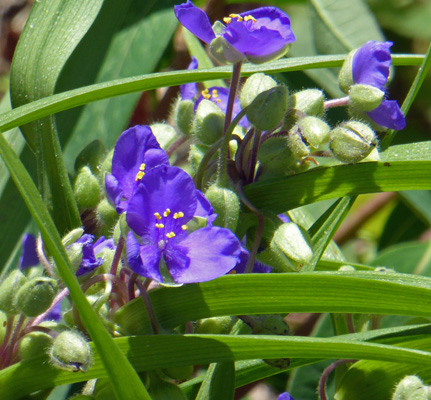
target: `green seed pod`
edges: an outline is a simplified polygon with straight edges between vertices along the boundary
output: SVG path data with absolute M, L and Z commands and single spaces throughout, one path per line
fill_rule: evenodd
M 284 86 L 278 86 L 259 94 L 247 108 L 247 117 L 250 123 L 252 123 L 258 130 L 265 131 L 271 130 L 277 127 L 283 119 L 287 111 L 288 89 Z
M 319 117 L 323 117 L 324 113 L 324 103 L 325 97 L 322 90 L 314 89 L 308 89 L 295 93 L 289 97 L 288 104 L 290 108 L 301 111 L 307 115 Z
M 239 97 L 241 106 L 243 109 L 252 103 L 255 98 L 261 93 L 277 86 L 277 82 L 269 76 L 262 73 L 255 73 L 248 78 L 242 88 Z
M 311 261 L 313 253 L 307 233 L 304 230 L 294 223 L 283 223 L 275 232 L 271 241 L 268 249 L 261 253 L 259 258 L 262 262 L 266 262 L 274 267 L 276 271 L 284 272 L 287 271 L 296 271 L 300 269 Z
M 262 143 L 258 151 L 258 157 L 259 161 L 264 165 L 265 170 L 275 174 L 282 174 L 286 172 L 295 159 L 292 152 L 289 148 L 287 138 L 283 137 L 273 137 Z
M 224 126 L 225 116 L 222 110 L 210 100 L 203 99 L 199 104 L 196 113 L 196 117 L 193 126 L 193 130 L 197 138 L 202 144 L 209 145 L 214 143 L 224 135 Z
M 225 316 L 221 317 L 215 317 L 202 319 L 197 322 L 195 329 L 195 333 L 200 334 L 228 334 L 232 328 L 236 321 L 236 319 L 229 316 Z
M 77 332 L 73 331 L 63 331 L 54 340 L 53 344 L 49 351 L 50 360 L 53 366 L 59 369 L 76 372 L 78 371 L 85 372 L 90 368 L 92 360 L 91 354 L 91 350 L 85 338 Z
M 218 36 L 210 42 L 210 50 L 211 54 L 216 60 L 222 64 L 236 64 L 244 59 L 244 55 L 238 51 L 233 47 L 221 36 Z
M 218 216 L 213 225 L 215 225 L 227 228 L 234 232 L 237 226 L 241 206 L 239 198 L 236 192 L 229 188 L 221 187 L 216 183 L 209 187 L 209 188 L 205 193 L 205 195 L 212 205 L 214 209 L 214 211 Z
M 26 335 L 20 340 L 18 349 L 20 358 L 23 360 L 25 360 L 40 356 L 42 354 L 46 354 L 48 350 L 52 343 L 52 338 L 49 334 L 42 332 L 36 331 L 30 333 Z
M 350 106 L 354 108 L 359 109 L 362 111 L 371 111 L 378 107 L 381 103 L 384 97 L 385 92 L 377 88 L 370 85 L 360 84 L 356 84 L 350 87 L 349 98 Z
M 156 138 L 162 149 L 166 150 L 176 141 L 177 137 L 177 133 L 175 129 L 170 125 L 163 123 L 156 123 L 150 125 L 151 130 Z
M 103 162 L 106 158 L 107 152 L 106 148 L 103 142 L 99 140 L 94 140 L 87 145 L 79 154 L 75 162 L 75 171 L 77 172 L 81 170 L 81 168 L 86 167 L 86 166 L 90 168 L 92 173 L 97 176 L 100 176 L 100 167 Z
M 9 315 L 14 315 L 19 312 L 16 306 L 16 295 L 19 289 L 28 281 L 27 279 L 20 270 L 13 270 L 3 281 L 0 285 L 0 310 Z
M 332 130 L 330 136 L 330 148 L 335 158 L 343 162 L 350 163 L 359 162 L 369 155 L 372 150 L 377 146 L 377 139 L 373 130 L 367 125 L 363 123 L 355 121 L 351 121 Z
M 430 400 L 430 392 L 429 387 L 425 386 L 421 379 L 413 375 L 403 378 L 397 385 L 394 393 L 391 400 Z
M 356 53 L 357 49 L 355 49 L 350 52 L 347 56 L 339 73 L 338 78 L 339 85 L 342 91 L 347 94 L 349 91 L 351 86 L 354 84 L 353 79 L 352 71 L 353 59 L 355 53 Z
M 98 178 L 94 175 L 89 167 L 85 166 L 80 169 L 80 170 L 76 176 L 74 182 L 73 186 L 74 196 L 79 208 L 81 212 L 85 210 L 90 209 L 96 207 L 100 200 L 101 196 L 101 192 Z
M 162 369 L 162 372 L 170 378 L 176 380 L 180 381 L 184 381 L 190 379 L 193 375 L 194 369 L 193 365 L 188 365 L 190 366 L 173 367 L 169 367 Z
M 175 103 L 172 109 L 171 116 L 177 127 L 180 132 L 186 136 L 190 136 L 192 132 L 191 130 L 195 116 L 194 107 L 194 102 L 191 100 L 183 100 L 180 98 L 178 98 Z
M 16 307 L 20 312 L 29 317 L 35 317 L 41 314 L 47 310 L 51 304 L 57 292 L 58 285 L 54 279 L 43 277 L 36 278 L 24 284 L 17 292 L 15 300 L 16 303 Z
M 286 139 L 289 148 L 294 157 L 300 158 L 306 157 L 310 155 L 310 150 L 305 141 L 302 135 L 302 133 L 298 125 L 296 123 L 290 131 Z

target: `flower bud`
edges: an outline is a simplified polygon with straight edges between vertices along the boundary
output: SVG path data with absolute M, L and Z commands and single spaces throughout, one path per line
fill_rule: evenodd
M 73 188 L 74 196 L 80 210 L 81 211 L 89 209 L 96 207 L 100 200 L 101 196 L 99 181 L 93 174 L 90 168 L 86 166 L 83 166 L 75 177 Z
M 63 235 L 62 242 L 62 243 L 65 247 L 70 245 L 72 244 L 82 236 L 84 232 L 84 229 L 80 228 L 75 228 L 64 236 Z
M 76 159 L 75 164 L 75 171 L 78 172 L 82 168 L 88 166 L 94 175 L 99 176 L 100 172 L 100 167 L 106 157 L 107 153 L 106 147 L 102 141 L 98 140 L 94 140 L 87 145 L 79 154 Z
M 294 271 L 301 269 L 304 264 L 308 264 L 312 260 L 313 253 L 307 233 L 294 223 L 284 223 L 276 230 L 271 241 L 269 248 L 259 254 L 259 260 L 272 266 L 279 272 Z
M 205 99 L 200 102 L 196 111 L 196 117 L 193 126 L 193 130 L 200 142 L 206 145 L 210 145 L 214 143 L 223 136 L 225 116 L 222 110 L 215 104 L 211 101 Z
M 112 161 L 114 150 L 113 148 L 106 156 L 105 158 L 100 166 L 100 172 L 102 177 L 104 177 L 106 173 L 111 173 L 112 165 Z
M 163 123 L 156 123 L 149 125 L 152 131 L 162 149 L 166 150 L 176 141 L 177 137 L 177 133 L 175 129 L 171 125 Z
M 191 100 L 183 100 L 179 97 L 173 107 L 171 115 L 176 125 L 180 132 L 186 136 L 191 136 L 191 130 L 194 118 L 195 118 L 194 106 L 194 102 Z
M 187 365 L 189 366 L 170 367 L 164 368 L 163 367 L 162 372 L 170 378 L 175 380 L 184 381 L 190 379 L 193 375 L 194 370 L 194 366 L 192 365 Z
M 239 97 L 240 101 L 241 107 L 244 108 L 251 104 L 254 99 L 261 93 L 277 86 L 277 82 L 269 76 L 262 73 L 255 73 L 248 78 L 243 86 Z
M 266 171 L 277 174 L 282 174 L 288 170 L 289 166 L 293 163 L 295 159 L 292 152 L 288 146 L 287 138 L 283 137 L 273 137 L 263 142 L 260 147 L 258 151 L 258 159 L 263 165 Z
M 308 115 L 319 117 L 323 117 L 324 111 L 324 103 L 325 97 L 322 90 L 314 89 L 309 89 L 297 92 L 290 96 L 288 102 L 289 107 L 303 112 Z
M 85 338 L 80 334 L 74 331 L 63 331 L 54 340 L 54 342 L 49 352 L 50 360 L 54 367 L 65 370 L 75 372 L 79 371 L 84 372 L 88 371 L 91 365 L 91 350 Z
M 335 158 L 343 162 L 350 163 L 358 162 L 367 157 L 377 144 L 377 139 L 373 130 L 365 124 L 355 121 L 350 121 L 343 125 L 332 130 L 330 136 L 330 148 Z
M 210 202 L 214 209 L 214 213 L 218 214 L 218 216 L 213 225 L 229 228 L 234 233 L 237 226 L 241 206 L 239 198 L 236 192 L 232 189 L 220 186 L 216 183 L 209 187 L 205 194 L 206 197 Z
M 413 375 L 403 378 L 397 385 L 394 393 L 391 400 L 427 400 L 431 399 L 429 387 L 425 386 L 421 379 Z
M 267 131 L 276 128 L 283 119 L 287 109 L 288 89 L 284 86 L 278 86 L 259 94 L 247 108 L 247 117 L 250 123 L 252 123 L 258 129 L 262 131 Z
M 20 358 L 23 360 L 25 360 L 40 356 L 42 354 L 46 354 L 48 350 L 52 343 L 52 337 L 48 334 L 40 331 L 36 331 L 30 333 L 26 335 L 20 340 L 18 349 Z
M 241 61 L 245 58 L 243 54 L 238 51 L 233 47 L 221 36 L 218 36 L 210 42 L 210 50 L 211 54 L 216 60 L 222 64 L 235 64 Z
M 97 206 L 96 211 L 98 221 L 98 225 L 101 226 L 101 235 L 108 235 L 111 231 L 117 220 L 119 216 L 116 210 L 110 203 L 108 199 L 104 198 L 99 203 Z
M 16 303 L 16 307 L 20 312 L 29 317 L 35 317 L 46 311 L 50 306 L 57 292 L 58 285 L 56 281 L 50 278 L 40 277 L 41 278 L 36 278 L 24 284 L 18 291 L 15 299 Z
M 214 317 L 202 319 L 197 322 L 195 329 L 195 333 L 200 334 L 228 334 L 235 323 L 235 319 L 230 316 L 224 316 L 222 317 Z
M 189 156 L 189 163 L 192 169 L 192 171 L 196 172 L 206 152 L 208 151 L 209 147 L 205 145 L 199 144 L 192 144 L 190 145 Z
M 0 311 L 0 343 L 4 342 L 3 341 L 6 330 L 6 329 L 8 323 L 8 319 L 6 314 L 2 311 Z
M 350 106 L 354 108 L 359 109 L 362 111 L 371 111 L 378 107 L 381 103 L 384 97 L 385 92 L 377 88 L 370 85 L 362 84 L 355 84 L 350 88 L 349 96 Z
M 13 270 L 3 281 L 0 285 L 0 310 L 7 314 L 13 315 L 19 312 L 16 307 L 16 303 L 15 299 L 18 290 L 28 281 L 21 271 L 17 270 Z
M 354 83 L 353 78 L 352 67 L 353 69 L 353 59 L 354 55 L 357 50 L 357 49 L 350 51 L 346 58 L 344 62 L 342 67 L 339 72 L 338 79 L 339 85 L 342 91 L 347 94 L 349 92 L 350 88 Z

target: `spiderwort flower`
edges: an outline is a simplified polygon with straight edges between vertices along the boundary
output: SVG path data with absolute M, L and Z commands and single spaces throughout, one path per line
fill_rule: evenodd
M 129 129 L 122 133 L 115 146 L 112 162 L 112 174 L 108 174 L 105 178 L 105 185 L 108 198 L 113 202 L 119 214 L 126 210 L 128 202 L 138 186 L 140 181 L 147 171 L 159 165 L 169 164 L 169 160 L 166 154 L 157 141 L 152 132 L 150 127 L 138 125 Z
M 284 392 L 280 394 L 277 400 L 294 400 L 292 396 L 287 392 Z
M 129 202 L 126 215 L 126 219 L 129 226 L 133 231 L 128 234 L 126 239 L 127 257 L 130 268 L 140 275 L 162 282 L 170 281 L 170 277 L 163 271 L 167 270 L 171 278 L 178 283 L 202 282 L 217 278 L 233 269 L 239 260 L 241 248 L 239 241 L 229 229 L 209 226 L 196 230 L 188 235 L 188 223 L 196 213 L 198 205 L 197 193 L 193 181 L 189 175 L 177 167 L 171 167 L 163 165 L 150 170 L 143 178 L 135 193 Z
M 34 235 L 30 234 L 25 234 L 22 240 L 22 244 L 23 248 L 21 256 L 19 260 L 19 265 L 20 269 L 25 269 L 39 264 L 39 260 L 36 251 L 36 239 Z
M 184 100 L 192 100 L 195 96 L 197 92 L 197 86 L 196 82 L 194 82 L 190 83 L 184 84 L 180 86 L 180 91 L 181 99 Z M 198 68 L 198 60 L 193 56 L 192 55 L 192 59 L 187 69 L 189 70 L 193 70 Z
M 281 57 L 287 52 L 291 44 L 295 41 L 295 37 L 291 29 L 289 16 L 277 8 L 271 7 L 263 7 L 239 14 L 232 14 L 222 20 L 227 24 L 219 31 L 215 32 L 206 13 L 197 7 L 189 0 L 187 2 L 174 7 L 176 16 L 183 26 L 204 42 L 211 45 L 212 49 L 219 47 L 222 41 L 223 55 L 226 61 L 234 63 L 238 62 L 245 58 L 254 63 L 261 63 Z
M 394 44 L 391 42 L 382 42 L 370 41 L 354 52 L 352 60 L 352 75 L 353 83 L 367 85 L 371 86 L 385 92 L 389 74 L 389 70 L 391 63 L 391 54 L 389 49 Z M 404 116 L 396 100 L 391 100 L 383 99 L 380 105 L 372 111 L 368 111 L 367 115 L 377 124 L 391 129 L 400 130 L 404 128 L 406 124 Z

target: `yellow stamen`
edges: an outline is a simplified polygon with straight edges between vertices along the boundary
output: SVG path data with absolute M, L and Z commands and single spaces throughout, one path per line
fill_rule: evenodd
M 182 230 L 188 230 L 189 229 L 187 225 L 183 225 L 181 226 Z
M 135 180 L 138 181 L 140 181 L 143 177 L 146 174 L 142 171 L 139 171 L 136 176 Z
M 155 216 L 157 220 L 161 220 L 162 217 L 161 216 L 157 211 L 155 214 L 154 212 L 154 216 Z
M 217 104 L 218 103 L 221 103 L 221 99 L 216 99 Z
M 155 224 L 156 228 L 160 229 L 163 228 L 164 228 L 164 224 L 158 223 Z
M 223 19 L 223 23 L 224 22 L 227 24 L 231 23 L 232 19 L 233 18 L 228 17 L 224 17 Z
M 244 17 L 244 21 L 248 21 L 250 20 L 255 23 L 256 21 L 256 20 L 253 16 L 249 15 Z
M 164 213 L 163 212 L 164 217 L 168 217 L 169 216 L 171 212 L 169 208 L 167 208 Z
M 145 162 L 144 164 L 143 162 L 140 166 L 139 170 L 142 171 L 144 171 L 146 166 Z
M 230 14 L 229 17 L 234 18 L 236 18 L 239 22 L 243 21 L 243 18 L 238 14 Z
M 165 235 L 170 239 L 176 236 L 174 232 L 170 231 L 172 232 L 170 232 L 167 234 Z
M 180 211 L 181 212 L 175 213 L 174 214 L 173 218 L 176 219 L 184 217 L 184 213 Z
M 213 89 L 212 92 L 212 96 L 214 97 L 218 97 L 218 90 L 217 89 Z

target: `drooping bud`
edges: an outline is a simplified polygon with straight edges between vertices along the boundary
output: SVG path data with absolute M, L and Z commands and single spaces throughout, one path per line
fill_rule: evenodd
M 178 98 L 172 109 L 171 116 L 180 132 L 186 136 L 190 136 L 192 132 L 191 130 L 194 118 L 195 118 L 194 106 L 194 102 L 191 100 L 183 100 L 180 98 Z
M 42 354 L 46 354 L 48 350 L 52 343 L 52 338 L 49 334 L 42 332 L 36 331 L 30 333 L 26 335 L 20 340 L 18 349 L 20 358 L 24 360 L 30 359 L 41 355 Z
M 1 282 L 0 287 L 0 310 L 9 315 L 14 315 L 19 312 L 16 306 L 16 295 L 19 289 L 28 281 L 27 279 L 20 270 L 14 270 Z
M 269 76 L 262 73 L 255 73 L 248 78 L 242 88 L 239 96 L 240 100 L 241 107 L 244 108 L 251 104 L 256 97 L 261 93 L 277 86 L 277 82 Z
M 16 303 L 16 307 L 20 312 L 29 317 L 35 317 L 41 314 L 47 310 L 51 304 L 57 292 L 58 285 L 54 279 L 44 277 L 40 277 L 31 280 L 23 285 L 18 291 L 15 299 Z
M 76 159 L 75 164 L 75 171 L 79 172 L 78 171 L 85 166 L 89 167 L 91 171 L 94 175 L 99 176 L 100 172 L 100 167 L 103 162 L 106 158 L 107 152 L 106 148 L 103 142 L 99 140 L 94 140 L 87 145 L 79 154 Z
M 81 211 L 92 208 L 96 207 L 100 200 L 101 196 L 101 192 L 99 182 L 97 178 L 92 172 L 90 168 L 84 165 L 79 171 L 75 178 L 73 186 L 74 196 L 80 210 Z
M 372 150 L 377 146 L 377 139 L 373 130 L 366 124 L 356 121 L 351 121 L 332 130 L 330 136 L 330 148 L 335 158 L 343 162 L 350 163 L 359 162 L 369 155 Z
M 353 69 L 353 59 L 355 52 L 356 54 L 357 49 L 350 51 L 346 58 L 344 62 L 342 67 L 339 72 L 338 79 L 339 85 L 342 91 L 347 94 L 349 92 L 350 88 L 354 83 L 353 78 L 352 67 Z
M 222 64 L 235 64 L 241 61 L 245 58 L 243 54 L 238 51 L 232 46 L 221 36 L 218 36 L 210 42 L 210 50 L 211 54 L 216 60 Z
M 91 350 L 85 338 L 77 332 L 73 331 L 63 331 L 55 339 L 53 344 L 49 351 L 50 360 L 53 366 L 59 369 L 76 372 L 78 371 L 85 372 L 90 368 L 92 360 L 91 354 Z
M 171 125 L 163 123 L 156 123 L 149 125 L 152 131 L 162 149 L 166 150 L 174 143 L 177 138 L 177 133 Z
M 196 117 L 193 126 L 193 130 L 198 140 L 205 145 L 210 145 L 214 143 L 223 136 L 225 116 L 223 112 L 216 104 L 209 100 L 203 99 L 199 104 L 196 113 Z
M 278 86 L 259 94 L 248 107 L 246 115 L 250 123 L 252 123 L 258 130 L 265 131 L 271 130 L 277 127 L 283 119 L 287 109 L 288 89 L 284 86 Z
M 282 174 L 287 171 L 290 165 L 294 162 L 295 158 L 292 152 L 288 146 L 287 138 L 283 137 L 273 137 L 263 142 L 260 147 L 258 151 L 258 158 L 264 167 L 265 171 L 276 174 Z
M 258 255 L 259 260 L 274 267 L 275 270 L 280 272 L 300 270 L 303 266 L 309 263 L 312 259 L 313 253 L 307 233 L 296 224 L 291 222 L 282 224 L 275 232 L 271 241 L 269 248 Z
M 364 111 L 371 111 L 378 107 L 381 103 L 384 97 L 385 92 L 373 86 L 364 84 L 356 84 L 351 86 L 349 94 L 350 107 Z
M 289 108 L 295 109 L 301 111 L 307 115 L 319 117 L 323 117 L 324 111 L 324 103 L 325 97 L 322 90 L 314 89 L 307 89 L 302 91 L 295 93 L 289 97 L 288 104 Z
M 222 187 L 216 183 L 211 186 L 208 189 L 205 193 L 206 198 L 209 200 L 214 209 L 214 213 L 218 214 L 218 218 L 214 221 L 214 225 L 227 228 L 234 232 L 237 226 L 241 206 L 239 198 L 236 192 L 230 188 Z
M 397 385 L 394 393 L 391 400 L 430 400 L 431 396 L 430 388 L 423 383 L 421 379 L 416 376 L 412 375 L 403 378 Z

